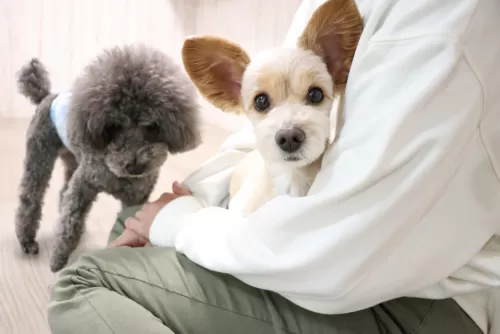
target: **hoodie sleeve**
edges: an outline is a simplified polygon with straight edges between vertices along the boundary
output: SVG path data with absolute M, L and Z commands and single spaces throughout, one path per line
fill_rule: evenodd
M 252 286 L 277 292 L 302 307 L 321 313 L 342 313 L 362 309 L 393 298 L 409 295 L 448 277 L 470 259 L 495 232 L 492 225 L 493 207 L 486 205 L 488 191 L 498 191 L 498 182 L 491 170 L 486 167 L 478 171 L 480 163 L 486 157 L 476 128 L 483 110 L 481 86 L 457 44 L 443 39 L 424 36 L 407 41 L 403 40 L 376 42 L 367 45 L 351 74 L 345 101 L 345 122 L 339 139 L 325 154 L 322 167 L 307 197 L 297 198 L 282 196 L 273 199 L 245 218 L 222 207 L 205 205 L 193 197 L 183 198 L 185 210 L 177 210 L 175 203 L 166 206 L 156 218 L 151 231 L 151 240 L 156 245 L 174 247 L 195 262 L 211 270 L 230 274 Z M 479 175 L 484 189 L 471 189 L 471 185 L 478 182 Z M 449 295 L 453 289 L 443 286 L 440 295 Z M 417 68 L 420 76 L 409 76 Z M 383 61 L 388 54 L 392 57 L 390 62 Z

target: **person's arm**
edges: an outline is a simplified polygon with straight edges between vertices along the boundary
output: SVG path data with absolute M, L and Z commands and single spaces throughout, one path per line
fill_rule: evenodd
M 477 124 L 482 111 L 481 87 L 456 43 L 441 38 L 421 37 L 406 41 L 384 41 L 369 44 L 351 73 L 345 105 L 345 123 L 338 142 L 328 150 L 323 160 L 323 166 L 307 196 L 299 198 L 281 196 L 270 201 L 246 218 L 221 207 L 202 207 L 195 197 L 186 196 L 169 204 L 156 217 L 150 235 L 152 243 L 161 246 L 173 246 L 195 262 L 209 269 L 231 274 L 250 285 L 277 292 L 301 306 L 317 312 L 334 313 L 355 311 L 393 298 L 411 294 L 446 278 L 468 261 L 493 234 L 493 226 L 488 225 L 492 214 L 469 188 L 482 151 L 477 137 Z M 382 61 L 390 55 L 392 61 Z

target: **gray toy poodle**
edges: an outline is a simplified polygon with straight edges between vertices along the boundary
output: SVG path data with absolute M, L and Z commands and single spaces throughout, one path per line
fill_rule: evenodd
M 27 254 L 38 254 L 39 247 L 35 238 L 40 223 L 43 200 L 57 157 L 61 158 L 65 166 L 65 183 L 60 193 L 59 204 L 60 212 L 56 244 L 51 257 L 50 269 L 55 273 L 67 264 L 70 255 L 78 245 L 83 232 L 87 214 L 99 193 L 105 192 L 120 200 L 123 207 L 143 204 L 147 202 L 157 180 L 160 168 L 169 154 L 184 152 L 195 148 L 200 144 L 199 109 L 195 88 L 179 66 L 159 50 L 141 45 L 127 45 L 106 50 L 92 61 L 75 81 L 70 91 L 57 94 L 52 94 L 47 71 L 38 59 L 33 59 L 18 72 L 18 84 L 20 91 L 38 106 L 27 132 L 23 175 L 20 187 L 19 205 L 16 215 L 16 233 L 23 252 Z

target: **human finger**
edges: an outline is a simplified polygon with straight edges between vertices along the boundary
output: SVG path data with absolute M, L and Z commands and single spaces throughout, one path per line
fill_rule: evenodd
M 125 220 L 124 224 L 126 228 L 134 232 L 142 237 L 147 239 L 149 234 L 149 229 L 146 223 L 135 217 L 131 217 L 126 220 Z
M 172 189 L 175 194 L 184 196 L 191 195 L 191 193 L 187 186 L 186 186 L 182 184 L 177 181 L 174 181 L 172 185 Z
M 171 201 L 175 199 L 177 196 L 176 194 L 170 193 L 164 193 L 153 203 L 158 204 L 167 204 Z
M 108 245 L 108 248 L 114 248 L 127 246 L 132 247 L 140 247 L 144 245 L 147 241 L 142 237 L 133 231 L 128 229 L 126 229 L 122 234 Z

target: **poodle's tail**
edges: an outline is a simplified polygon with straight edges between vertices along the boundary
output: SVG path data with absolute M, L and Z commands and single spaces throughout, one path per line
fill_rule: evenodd
M 51 88 L 51 84 L 48 72 L 45 67 L 39 59 L 33 58 L 30 62 L 21 68 L 18 73 L 17 83 L 19 91 L 24 95 L 31 100 L 31 102 L 38 105 L 42 100 L 50 94 Z

